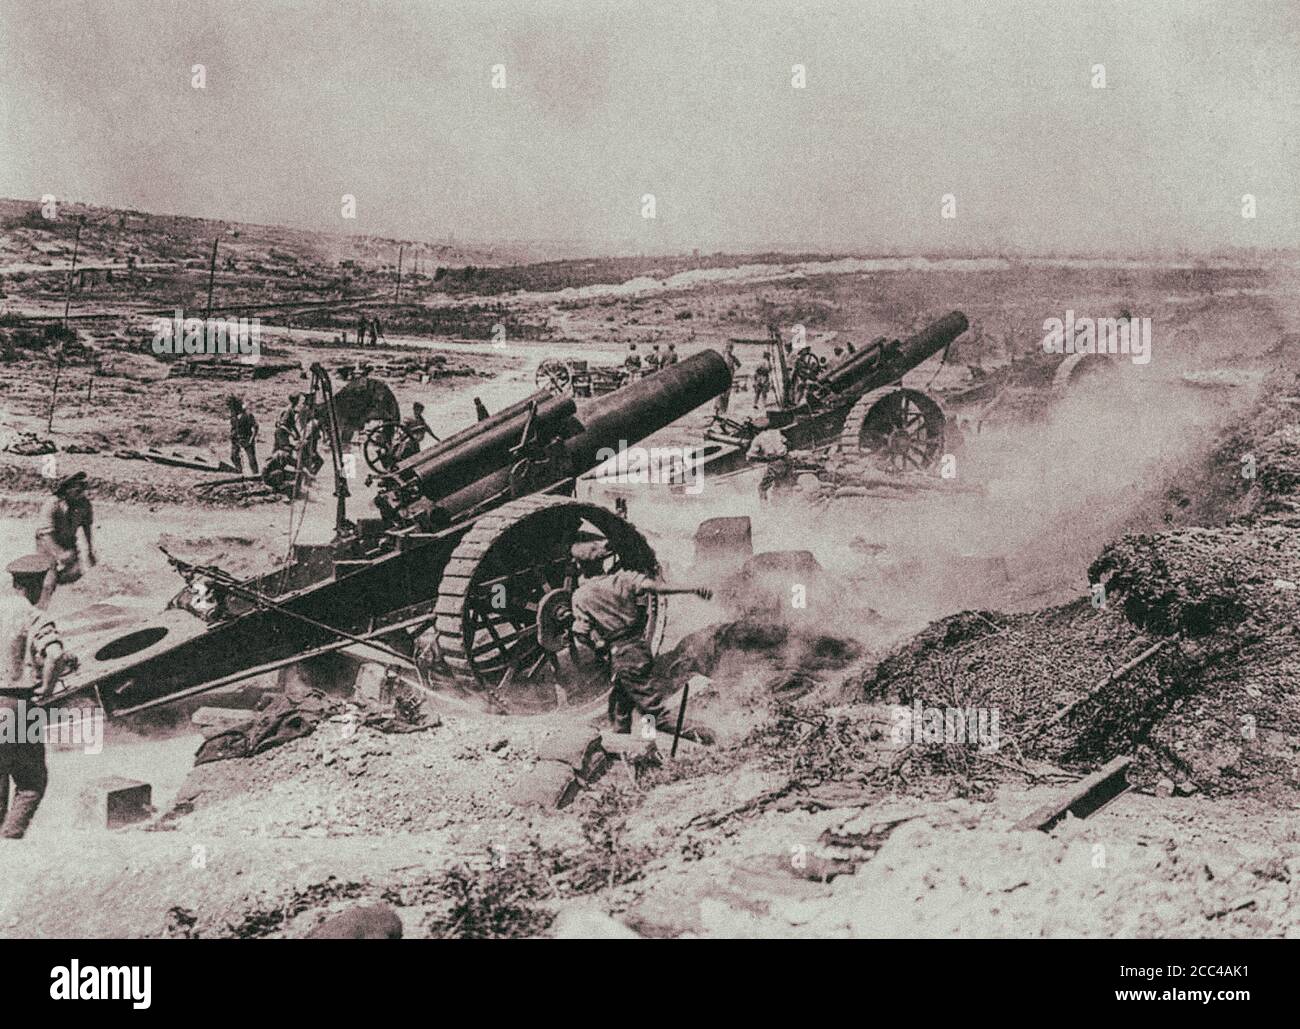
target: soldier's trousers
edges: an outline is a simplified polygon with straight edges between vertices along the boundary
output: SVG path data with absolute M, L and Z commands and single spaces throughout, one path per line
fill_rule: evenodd
M 647 643 L 641 637 L 615 643 L 611 649 L 611 659 L 613 686 L 609 703 L 609 716 L 618 733 L 632 732 L 634 716 L 640 721 L 647 717 L 652 727 L 664 719 L 665 713 L 661 704 L 661 698 L 652 686 L 653 658 Z
M 259 474 L 259 467 L 255 449 L 255 443 L 251 441 L 245 442 L 232 439 L 231 444 L 230 459 L 236 470 L 242 473 L 243 469 L 241 454 L 241 450 L 247 454 L 252 474 Z
M 36 547 L 39 552 L 49 557 L 55 564 L 57 583 L 66 584 L 75 582 L 83 576 L 79 552 L 75 544 L 70 548 L 61 547 L 48 532 L 38 532 L 36 538 Z
M 780 496 L 789 496 L 793 491 L 793 486 L 797 479 L 793 464 L 788 458 L 782 457 L 769 461 L 759 485 L 759 495 L 760 501 L 767 501 L 770 493 Z
M 30 824 L 44 795 L 48 780 L 44 741 L 0 742 L 0 839 L 22 839 Z M 20 699 L 8 696 L 0 696 L 0 718 L 10 720 L 15 734 L 20 736 L 26 732 L 25 707 Z M 9 790 L 11 780 L 13 785 L 12 797 Z

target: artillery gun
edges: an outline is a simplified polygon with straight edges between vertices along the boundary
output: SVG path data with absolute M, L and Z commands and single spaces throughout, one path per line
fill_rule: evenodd
M 375 516 L 350 520 L 347 515 L 348 481 L 328 374 L 318 365 L 312 367 L 314 398 L 325 410 L 337 498 L 334 539 L 326 545 L 295 545 L 291 561 L 265 575 L 240 581 L 215 568 L 170 559 L 188 583 L 168 610 L 129 631 L 116 627 L 46 703 L 93 691 L 107 715 L 129 715 L 360 644 L 414 670 L 426 686 L 426 672 L 465 692 L 484 696 L 499 710 L 532 710 L 556 704 L 556 683 L 577 670 L 578 656 L 567 630 L 568 600 L 576 576 L 569 549 L 575 542 L 605 538 L 623 568 L 654 574 L 659 568 L 653 548 L 632 524 L 606 507 L 573 499 L 574 479 L 610 453 L 650 435 L 731 387 L 729 368 L 717 352 L 706 351 L 577 409 L 573 399 L 541 391 L 413 456 L 379 477 Z M 644 627 L 648 639 L 655 637 L 660 602 L 651 597 Z M 433 662 L 416 661 L 416 641 L 435 638 Z
M 714 456 L 721 464 L 729 455 L 737 468 L 743 464 L 743 455 L 759 431 L 778 429 L 791 450 L 812 450 L 836 444 L 844 451 L 866 452 L 893 471 L 924 470 L 935 464 L 944 452 L 946 417 L 938 402 L 922 390 L 902 386 L 899 381 L 910 371 L 954 342 L 967 328 L 967 318 L 960 312 L 952 312 L 903 341 L 881 338 L 825 369 L 809 350 L 797 355 L 791 368 L 779 339 L 768 347 L 779 406 L 769 409 L 763 419 L 742 421 L 716 418 L 706 437 L 711 442 L 737 449 Z

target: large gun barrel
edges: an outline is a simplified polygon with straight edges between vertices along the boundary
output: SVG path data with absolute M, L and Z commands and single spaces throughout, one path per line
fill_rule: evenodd
M 906 340 L 873 344 L 822 373 L 817 380 L 819 385 L 833 392 L 865 392 L 895 381 L 928 358 L 948 345 L 966 330 L 968 323 L 964 313 L 954 311 L 932 323 Z
M 532 404 L 540 405 L 553 398 L 554 394 L 547 390 L 541 390 L 445 438 L 441 442 L 410 457 L 390 474 L 395 478 L 403 482 L 418 478 L 419 473 L 427 464 L 440 458 L 478 436 L 527 411 Z
M 383 488 L 392 488 L 403 483 L 417 487 L 422 496 L 437 502 L 481 478 L 485 470 L 511 465 L 514 451 L 522 445 L 526 432 L 544 438 L 560 434 L 561 423 L 575 415 L 576 405 L 572 398 L 546 394 L 530 397 L 521 410 L 517 404 L 492 419 L 485 420 L 439 446 L 437 454 L 418 454 L 386 478 Z
M 623 448 L 648 437 L 731 387 L 731 371 L 721 356 L 715 350 L 705 350 L 589 403 L 578 417 L 566 421 L 560 439 L 569 476 L 582 475 Z M 436 505 L 452 520 L 475 510 L 510 488 L 512 469 L 508 463 L 462 489 L 443 497 Z

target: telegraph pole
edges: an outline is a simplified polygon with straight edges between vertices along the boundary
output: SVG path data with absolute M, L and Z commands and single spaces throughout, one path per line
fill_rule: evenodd
M 210 262 L 210 270 L 207 294 L 207 301 L 205 317 L 205 323 L 210 319 L 212 307 L 213 288 L 215 273 L 215 265 L 219 240 L 219 237 L 214 238 Z
M 65 308 L 63 322 L 66 329 L 69 319 L 70 297 L 72 283 L 75 273 L 79 250 L 79 240 L 85 221 L 85 215 L 79 216 L 74 242 L 74 249 L 72 257 L 71 266 L 65 285 Z
M 404 249 L 404 245 L 399 248 L 399 259 L 397 269 L 397 276 L 395 301 L 400 301 L 400 291 L 402 267 Z
M 63 319 L 63 327 L 67 331 L 69 321 L 70 299 L 71 287 L 75 272 L 79 250 L 79 241 L 82 229 L 85 223 L 85 216 L 81 215 L 78 219 L 71 265 L 65 286 L 65 307 Z M 51 432 L 63 362 L 65 341 L 59 341 L 56 363 L 56 371 L 53 384 L 50 404 L 47 421 L 47 433 Z

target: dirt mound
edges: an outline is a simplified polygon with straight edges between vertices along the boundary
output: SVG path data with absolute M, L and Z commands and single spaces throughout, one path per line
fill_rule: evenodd
M 1031 614 L 1010 616 L 967 612 L 939 621 L 882 661 L 862 683 L 864 697 L 927 707 L 988 709 L 998 712 L 1002 749 L 1084 772 L 1122 753 L 1138 758 L 1130 779 L 1159 790 L 1216 794 L 1288 794 L 1298 786 L 1296 737 L 1300 727 L 1300 643 L 1295 630 L 1300 609 L 1300 543 L 1287 530 L 1236 528 L 1126 537 L 1106 549 L 1093 566 L 1094 579 L 1105 584 L 1105 603 L 1097 610 L 1087 600 Z
M 1106 548 L 1089 569 L 1089 581 L 1123 597 L 1124 613 L 1140 629 L 1159 635 L 1181 634 L 1194 639 L 1234 627 L 1248 616 L 1249 591 L 1259 579 L 1258 555 L 1237 544 L 1251 541 L 1249 535 L 1202 528 L 1175 534 L 1127 536 Z

